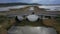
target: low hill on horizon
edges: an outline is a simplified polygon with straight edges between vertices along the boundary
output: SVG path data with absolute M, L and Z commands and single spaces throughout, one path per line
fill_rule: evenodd
M 56 5 L 60 5 L 60 4 L 43 4 L 33 3 L 23 3 L 20 2 L 16 3 L 0 3 L 0 7 L 4 7 L 11 6 L 22 5 L 41 5 L 39 6 L 44 5 L 50 6 L 51 5 L 51 6 L 54 5 L 55 6 Z

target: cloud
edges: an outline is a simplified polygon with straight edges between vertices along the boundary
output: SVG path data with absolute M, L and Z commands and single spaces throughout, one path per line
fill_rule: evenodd
M 8 3 L 19 2 L 31 3 L 35 3 L 44 4 L 60 4 L 60 0 L 0 0 L 0 3 Z
M 28 0 L 25 2 L 29 3 L 34 3 L 45 4 L 60 4 L 60 0 L 31 0 L 28 2 Z
M 38 0 L 31 0 L 30 2 L 34 3 L 38 3 L 40 1 Z

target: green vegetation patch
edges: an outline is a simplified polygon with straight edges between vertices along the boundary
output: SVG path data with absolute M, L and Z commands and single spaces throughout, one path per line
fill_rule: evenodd
M 43 26 L 42 22 L 39 20 L 40 21 L 31 22 L 26 20 L 22 20 L 24 21 L 18 23 L 17 21 L 16 27 L 17 26 Z
M 7 18 L 6 16 L 5 16 L 0 16 L 0 24 L 1 24 L 8 19 Z

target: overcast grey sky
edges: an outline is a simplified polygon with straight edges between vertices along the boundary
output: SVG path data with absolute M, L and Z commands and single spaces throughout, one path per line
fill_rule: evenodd
M 8 3 L 19 2 L 31 3 L 35 3 L 44 4 L 60 4 L 60 0 L 0 0 L 0 3 Z

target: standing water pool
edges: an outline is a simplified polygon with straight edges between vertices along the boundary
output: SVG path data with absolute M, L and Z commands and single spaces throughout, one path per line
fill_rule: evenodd
M 12 28 L 8 30 L 8 34 L 57 34 L 56 30 L 54 28 L 46 27 L 38 27 L 26 26 L 12 26 L 14 27 L 10 27 Z

